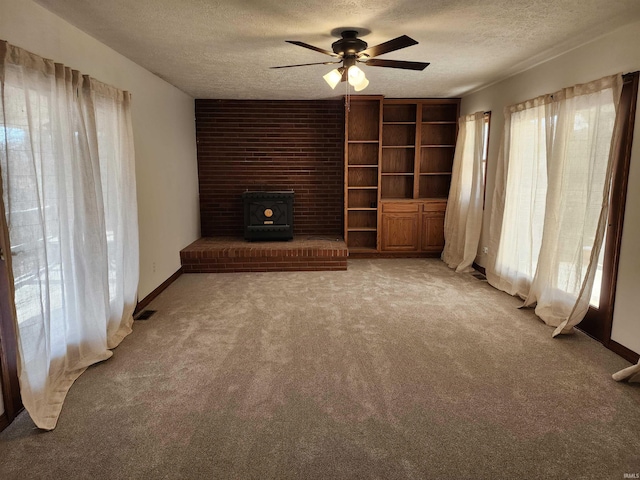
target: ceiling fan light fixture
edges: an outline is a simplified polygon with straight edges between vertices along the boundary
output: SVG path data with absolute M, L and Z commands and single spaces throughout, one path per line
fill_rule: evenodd
M 348 74 L 348 80 L 349 84 L 355 87 L 361 83 L 366 79 L 364 72 L 357 66 L 354 65 L 349 67 Z
M 340 82 L 342 78 L 342 74 L 339 69 L 334 69 L 328 73 L 323 76 L 324 80 L 328 83 L 331 88 L 334 89 Z
M 368 86 L 369 82 L 364 73 L 359 67 L 354 65 L 349 67 L 348 74 L 348 80 L 349 84 L 353 86 L 355 91 L 360 91 L 364 89 Z
M 360 83 L 359 83 L 356 85 L 354 85 L 354 89 L 357 93 L 358 92 L 366 88 L 369 84 L 369 83 L 368 79 L 364 78 L 363 79 Z

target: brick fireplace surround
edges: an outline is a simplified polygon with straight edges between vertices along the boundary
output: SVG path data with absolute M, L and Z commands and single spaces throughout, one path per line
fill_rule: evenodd
M 257 242 L 253 243 L 231 237 L 206 237 L 195 242 L 181 252 L 181 260 L 184 273 L 260 272 L 279 271 L 301 271 L 346 270 L 348 251 L 343 239 L 334 240 L 322 238 L 296 238 L 292 241 Z
M 196 117 L 201 227 L 203 237 L 180 252 L 184 273 L 210 272 L 315 270 L 345 270 L 348 251 L 342 238 L 343 206 L 343 153 L 344 113 L 342 101 L 284 101 L 220 100 L 198 99 L 196 103 Z M 242 192 L 256 190 L 294 190 L 294 240 L 286 242 L 247 242 L 242 239 L 243 225 Z

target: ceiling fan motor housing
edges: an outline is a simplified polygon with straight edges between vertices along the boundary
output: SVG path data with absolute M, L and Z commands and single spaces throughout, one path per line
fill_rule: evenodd
M 368 45 L 365 41 L 357 38 L 358 32 L 353 30 L 346 30 L 341 33 L 342 38 L 333 43 L 332 46 L 333 52 L 345 58 L 350 57 L 357 57 L 357 54 L 366 49 Z

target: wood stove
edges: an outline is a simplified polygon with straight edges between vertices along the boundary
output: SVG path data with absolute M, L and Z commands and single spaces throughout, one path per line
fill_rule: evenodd
M 294 190 L 287 191 L 259 191 L 243 193 L 244 211 L 244 238 L 249 241 L 260 240 L 293 240 L 293 208 Z

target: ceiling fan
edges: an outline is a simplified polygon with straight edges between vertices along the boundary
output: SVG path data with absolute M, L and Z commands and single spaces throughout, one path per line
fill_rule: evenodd
M 276 69 L 325 64 L 325 65 L 342 64 L 342 67 L 336 69 L 323 76 L 332 89 L 342 81 L 348 81 L 357 92 L 363 89 L 369 84 L 364 73 L 356 64 L 362 63 L 368 66 L 394 68 L 423 71 L 430 63 L 381 59 L 373 58 L 380 55 L 418 44 L 416 40 L 404 35 L 372 47 L 368 47 L 367 43 L 361 39 L 357 38 L 358 32 L 354 30 L 343 30 L 341 34 L 341 38 L 332 44 L 332 52 L 303 42 L 286 40 L 286 42 L 316 51 L 336 58 L 336 61 L 322 62 L 271 67 Z

